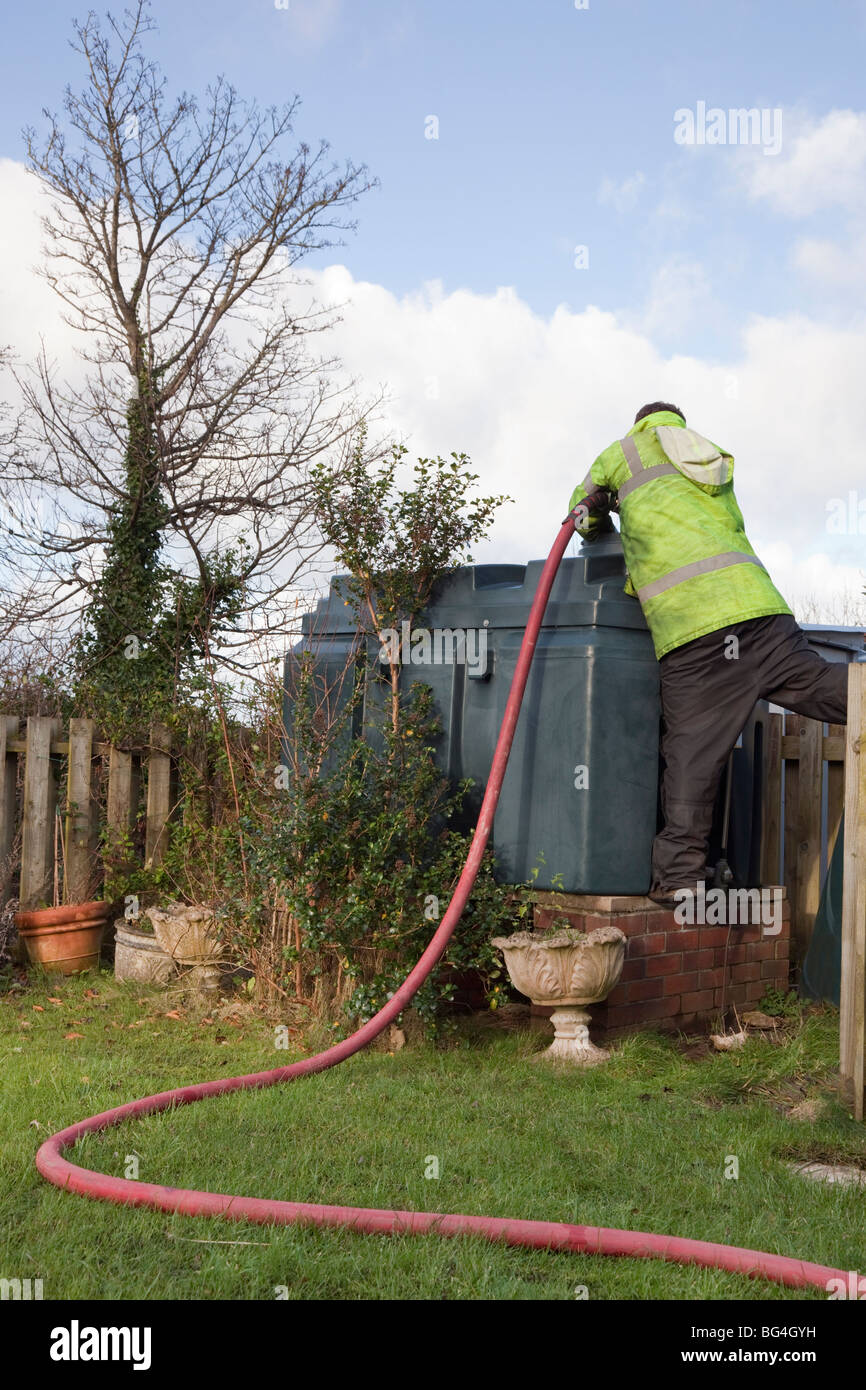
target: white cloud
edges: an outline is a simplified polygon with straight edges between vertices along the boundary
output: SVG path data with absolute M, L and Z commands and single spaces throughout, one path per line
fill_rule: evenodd
M 20 162 L 0 157 L 0 205 L 4 209 L 0 221 L 0 342 L 14 345 L 22 354 L 33 355 L 38 351 L 40 333 L 51 333 L 51 339 L 46 346 L 56 357 L 71 356 L 71 332 L 59 323 L 58 300 L 52 290 L 34 271 L 42 262 L 43 235 L 39 217 L 48 211 L 48 204 L 35 177 L 31 176 Z
M 833 110 L 817 121 L 785 113 L 782 153 L 774 158 L 751 157 L 740 161 L 739 167 L 751 197 L 766 200 L 780 213 L 793 217 L 802 217 L 824 209 L 840 206 L 849 209 L 863 205 L 866 169 L 866 113 L 849 110 Z
M 661 397 L 680 403 L 694 424 L 737 456 L 737 492 L 751 539 L 785 592 L 823 600 L 828 613 L 845 590 L 862 591 L 866 566 L 866 536 L 835 536 L 826 531 L 827 502 L 856 488 L 866 498 L 861 390 L 866 368 L 866 330 L 828 328 L 801 316 L 752 320 L 745 328 L 740 358 L 722 366 L 686 356 L 665 355 L 644 331 L 626 326 L 614 315 L 592 306 L 577 314 L 561 306 L 548 320 L 536 315 L 508 288 L 488 297 L 462 290 L 446 296 L 438 285 L 399 299 L 377 284 L 355 283 L 345 267 L 332 267 L 318 278 L 323 298 L 349 301 L 333 342 L 349 367 L 372 383 L 387 382 L 390 388 L 389 421 L 409 440 L 412 453 L 469 452 L 485 489 L 509 492 L 518 504 L 502 511 L 490 544 L 475 549 L 477 560 L 527 560 L 547 553 L 572 488 L 582 479 L 596 454 L 629 428 L 637 407 Z
M 646 182 L 645 176 L 640 170 L 619 183 L 608 177 L 604 178 L 600 187 L 598 195 L 598 200 L 601 205 L 612 205 L 617 212 L 622 214 L 630 212 L 635 208 Z
M 686 256 L 673 256 L 659 266 L 651 278 L 646 301 L 636 319 L 645 334 L 665 344 L 677 339 L 697 324 L 711 322 L 713 315 L 713 298 L 711 288 L 702 265 Z
M 850 296 L 852 290 L 866 286 L 866 238 L 861 234 L 856 234 L 843 243 L 826 238 L 803 238 L 796 243 L 792 258 L 794 266 L 804 274 L 830 288 L 842 291 L 846 296 Z
M 737 492 L 752 542 L 786 592 L 819 595 L 829 608 L 845 590 L 862 588 L 861 572 L 866 566 L 866 536 L 828 534 L 826 502 L 854 490 L 866 496 L 861 384 L 866 376 L 866 322 L 845 329 L 823 325 L 803 316 L 752 319 L 745 327 L 739 357 L 725 364 L 666 352 L 644 323 L 633 323 L 594 305 L 577 312 L 561 305 L 549 318 L 538 315 L 508 287 L 489 295 L 460 290 L 448 294 L 436 283 L 399 298 L 378 284 L 356 281 L 344 266 L 308 273 L 319 300 L 346 304 L 328 345 L 371 390 L 383 382 L 389 387 L 388 426 L 408 441 L 412 455 L 469 452 L 485 492 L 510 492 L 517 504 L 502 509 L 491 541 L 474 552 L 478 561 L 524 561 L 547 554 L 571 493 L 600 451 L 629 428 L 637 407 L 652 399 L 671 399 L 681 405 L 693 425 L 732 451 L 737 459 Z M 32 351 L 42 331 L 61 362 L 73 361 L 74 334 L 62 324 L 51 296 L 33 276 L 35 197 L 19 166 L 5 160 L 0 166 L 3 337 L 25 354 Z
M 285 11 L 285 18 L 289 23 L 292 36 L 299 39 L 308 47 L 317 47 L 325 43 L 333 34 L 341 17 L 342 0 L 273 0 L 279 16 L 281 10 Z

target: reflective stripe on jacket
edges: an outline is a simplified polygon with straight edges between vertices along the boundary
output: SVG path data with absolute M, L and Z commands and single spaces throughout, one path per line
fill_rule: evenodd
M 791 611 L 749 543 L 733 489 L 733 457 L 692 430 L 673 412 L 660 411 L 645 417 L 597 458 L 587 476 L 572 494 L 569 509 L 587 494 L 602 488 L 613 494 L 619 511 L 622 542 L 629 576 L 625 590 L 640 600 L 659 658 L 678 646 L 737 621 Z M 591 534 L 600 522 L 593 515 L 579 533 Z

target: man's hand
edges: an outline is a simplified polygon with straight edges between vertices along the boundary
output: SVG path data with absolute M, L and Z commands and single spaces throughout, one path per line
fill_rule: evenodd
M 609 515 L 606 511 L 604 514 L 595 518 L 595 523 L 591 530 L 581 533 L 581 538 L 584 544 L 591 544 L 597 541 L 603 537 L 616 531 Z
M 585 543 L 591 543 L 612 532 L 614 528 L 609 515 L 612 500 L 610 494 L 606 489 L 601 488 L 585 497 L 570 511 L 569 515 L 573 520 L 575 529 Z

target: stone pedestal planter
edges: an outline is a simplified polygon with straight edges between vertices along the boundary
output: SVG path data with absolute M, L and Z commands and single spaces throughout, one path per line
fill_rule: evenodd
M 610 1053 L 590 1043 L 588 1027 L 591 1018 L 584 1006 L 604 999 L 618 981 L 623 965 L 626 937 L 617 927 L 605 926 L 586 933 L 568 927 L 548 934 L 525 932 L 493 939 L 493 944 L 502 950 L 512 983 L 535 1004 L 553 1006 L 554 1042 L 540 1057 L 586 1066 L 604 1061 Z
M 122 917 L 115 924 L 115 977 L 119 980 L 166 984 L 175 972 L 175 966 L 171 957 L 165 952 L 154 934 L 143 931 Z
M 196 989 L 207 992 L 216 991 L 220 984 L 219 964 L 221 956 L 215 917 L 211 909 L 196 905 L 171 904 L 165 909 L 148 908 L 145 914 L 152 923 L 157 941 L 168 956 L 188 973 L 188 982 Z

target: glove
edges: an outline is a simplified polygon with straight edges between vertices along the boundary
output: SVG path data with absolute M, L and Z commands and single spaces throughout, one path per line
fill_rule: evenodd
M 581 533 L 581 539 L 584 544 L 591 544 L 596 542 L 604 536 L 608 535 L 616 531 L 609 514 L 605 512 L 603 515 L 597 517 L 592 530 L 586 533 Z

